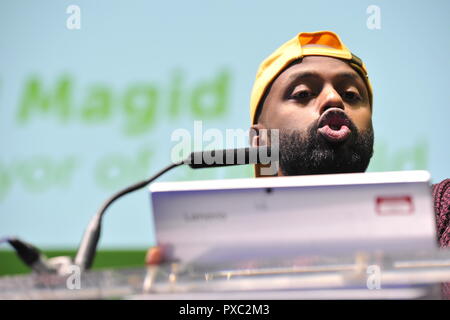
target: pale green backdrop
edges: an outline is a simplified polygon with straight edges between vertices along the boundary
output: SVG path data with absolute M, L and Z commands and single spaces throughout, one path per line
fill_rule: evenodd
M 0 155 L 0 236 L 17 235 L 44 248 L 75 248 L 89 219 L 108 195 L 120 188 L 154 173 L 170 161 L 171 133 L 178 128 L 193 129 L 194 120 L 203 120 L 204 128 L 247 129 L 249 124 L 248 107 L 250 91 L 258 64 L 277 47 L 300 31 L 332 30 L 338 33 L 349 48 L 366 62 L 374 89 L 374 122 L 376 143 L 375 156 L 370 167 L 371 171 L 428 169 L 435 183 L 449 176 L 449 112 L 450 1 L 218 1 L 134 1 L 104 0 L 40 1 L 4 0 L 0 4 L 0 145 L 3 150 Z M 143 190 L 118 201 L 106 215 L 100 248 L 146 248 L 154 242 L 148 191 Z M 199 172 L 179 168 L 166 176 L 165 180 L 230 178 L 251 176 L 251 166 L 231 169 L 210 169 Z M 71 30 L 66 27 L 68 6 L 73 4 L 81 9 L 81 30 Z M 369 29 L 366 22 L 372 17 L 366 10 L 371 4 L 380 8 L 380 29 Z

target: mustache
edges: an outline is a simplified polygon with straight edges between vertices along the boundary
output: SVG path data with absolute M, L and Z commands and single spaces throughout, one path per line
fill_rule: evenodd
M 287 128 L 279 129 L 281 134 L 285 135 L 289 135 L 296 134 L 299 138 L 305 142 L 305 140 L 315 140 L 316 144 L 325 145 L 331 145 L 318 131 L 322 125 L 323 122 L 322 117 L 315 120 L 301 133 L 298 128 Z M 356 126 L 352 120 L 345 115 L 346 119 L 346 123 L 347 127 L 351 130 L 351 133 L 347 143 L 353 143 L 358 137 L 361 133 Z M 339 146 L 338 144 L 335 146 Z M 270 137 L 270 131 L 269 134 Z
M 280 167 L 284 175 L 293 175 L 312 174 L 362 172 L 366 170 L 373 153 L 374 135 L 372 126 L 363 130 L 358 130 L 353 122 L 349 121 L 347 125 L 352 131 L 350 136 L 345 143 L 339 144 L 331 144 L 319 133 L 320 121 L 319 118 L 303 130 L 295 129 L 280 129 Z
M 280 133 L 289 134 L 295 133 L 299 134 L 303 138 L 309 138 L 314 137 L 318 141 L 326 142 L 326 140 L 319 134 L 318 129 L 321 128 L 326 121 L 337 114 L 345 120 L 345 124 L 351 131 L 351 135 L 350 139 L 353 140 L 359 135 L 360 135 L 360 131 L 352 120 L 348 117 L 346 113 L 340 110 L 331 110 L 326 112 L 320 117 L 312 122 L 305 130 L 301 135 L 298 128 L 287 128 L 279 129 Z M 269 131 L 269 139 L 270 137 L 270 129 Z

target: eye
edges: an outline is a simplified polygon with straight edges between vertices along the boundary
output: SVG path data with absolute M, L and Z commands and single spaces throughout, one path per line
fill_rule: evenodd
M 311 92 L 307 90 L 302 90 L 298 91 L 293 94 L 292 94 L 291 98 L 298 100 L 303 99 L 311 98 L 313 96 L 312 92 Z
M 352 91 L 345 91 L 343 95 L 344 99 L 348 101 L 357 101 L 361 100 L 361 99 L 360 95 L 356 92 Z

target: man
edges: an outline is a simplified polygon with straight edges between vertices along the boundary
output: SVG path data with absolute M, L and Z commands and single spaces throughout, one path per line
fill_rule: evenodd
M 374 134 L 372 124 L 372 115 L 373 103 L 372 90 L 365 65 L 359 58 L 350 52 L 335 33 L 328 31 L 308 33 L 301 33 L 281 46 L 260 65 L 251 95 L 250 110 L 252 134 L 251 141 L 252 146 L 270 145 L 270 129 L 279 129 L 280 161 L 277 176 L 294 175 L 361 172 L 366 170 L 373 153 Z M 450 178 L 433 187 L 433 192 L 439 240 L 442 247 L 450 245 Z M 163 253 L 160 248 L 151 248 L 148 253 L 146 260 L 148 264 L 155 264 L 163 260 Z M 256 177 L 263 177 L 262 166 L 255 166 Z
M 269 144 L 267 135 L 258 135 L 260 131 L 279 129 L 280 165 L 278 175 L 288 175 L 362 172 L 366 170 L 373 152 L 372 103 L 372 91 L 364 64 L 344 46 L 338 36 L 331 32 L 325 31 L 312 33 L 301 33 L 278 49 L 262 63 L 257 74 L 251 97 L 251 118 L 253 122 L 252 128 L 256 135 L 252 137 L 252 146 Z M 261 167 L 256 167 L 256 176 L 262 176 Z
M 251 140 L 252 146 L 269 145 L 271 140 L 266 130 L 278 129 L 280 157 L 278 176 L 335 173 L 364 172 L 367 168 L 373 153 L 374 134 L 372 124 L 372 111 L 373 105 L 372 90 L 365 66 L 360 59 L 350 52 L 335 33 L 327 31 L 321 32 L 301 33 L 281 46 L 260 65 L 252 91 L 250 109 L 253 133 Z M 450 243 L 450 178 L 432 187 L 436 217 L 438 238 L 441 247 L 448 247 Z M 450 299 L 450 283 L 444 283 L 442 287 L 443 298 Z M 255 166 L 255 177 L 262 177 L 261 166 Z
M 374 137 L 372 121 L 373 95 L 366 68 L 363 62 L 348 50 L 336 33 L 328 31 L 301 33 L 281 46 L 260 65 L 251 95 L 250 110 L 253 133 L 251 140 L 252 147 L 270 144 L 270 129 L 279 129 L 279 138 L 280 160 L 277 176 L 289 175 L 362 172 L 367 169 L 373 150 Z M 445 247 L 450 246 L 450 178 L 432 187 L 440 246 Z M 255 176 L 262 177 L 261 166 L 255 166 Z

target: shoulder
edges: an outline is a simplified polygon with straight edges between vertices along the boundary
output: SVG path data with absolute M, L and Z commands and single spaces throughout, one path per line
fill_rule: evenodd
M 441 182 L 433 185 L 432 188 L 432 193 L 434 208 L 436 215 L 436 219 L 438 235 L 441 247 L 445 247 L 450 246 L 450 179 L 446 179 Z

